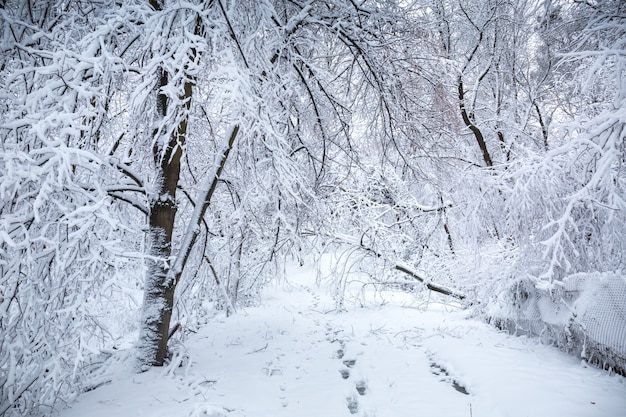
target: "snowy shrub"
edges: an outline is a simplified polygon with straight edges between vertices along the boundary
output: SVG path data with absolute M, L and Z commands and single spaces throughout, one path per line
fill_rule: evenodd
M 118 292 L 120 276 L 126 262 L 121 255 L 131 255 L 121 241 L 133 238 L 110 214 L 115 211 L 106 195 L 95 198 L 74 192 L 88 181 L 89 175 L 82 171 L 81 164 L 89 164 L 80 154 L 54 148 L 34 145 L 30 152 L 21 152 L 7 142 L 0 154 L 0 168 L 6 173 L 0 181 L 0 329 L 0 412 L 9 414 L 47 414 L 57 405 L 57 399 L 75 397 L 83 388 L 84 371 L 101 349 L 112 346 L 115 338 L 108 326 L 111 314 L 105 304 L 124 303 L 125 294 Z
M 35 2 L 28 8 L 20 2 L 8 2 L 0 14 L 3 33 L 1 75 L 3 81 L 2 102 L 6 107 L 0 114 L 0 252 L 0 415 L 48 415 L 65 401 L 79 394 L 86 386 L 85 378 L 103 349 L 112 347 L 120 335 L 109 328 L 110 319 L 120 307 L 128 312 L 125 317 L 132 317 L 132 307 L 121 288 L 132 284 L 133 279 L 119 279 L 129 271 L 138 271 L 128 266 L 139 249 L 141 238 L 121 219 L 134 217 L 121 209 L 111 196 L 122 186 L 113 161 L 101 149 L 109 145 L 99 141 L 109 128 L 102 110 L 108 106 L 107 86 L 114 81 L 103 73 L 108 64 L 99 52 L 100 42 L 109 32 L 93 33 L 94 26 L 101 22 L 102 10 L 96 7 L 90 19 L 70 4 L 64 11 L 50 2 Z M 120 22 L 110 21 L 112 29 Z

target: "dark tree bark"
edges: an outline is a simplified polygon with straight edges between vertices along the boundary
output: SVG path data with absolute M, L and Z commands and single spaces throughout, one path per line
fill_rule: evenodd
M 548 151 L 549 147 L 548 142 L 548 129 L 543 119 L 539 106 L 536 101 L 533 101 L 533 105 L 536 111 L 538 118 L 539 123 L 542 131 L 542 135 L 544 148 L 545 151 Z
M 482 153 L 483 158 L 485 162 L 488 167 L 492 167 L 493 163 L 485 141 L 482 133 L 479 128 L 475 125 L 471 119 L 468 114 L 465 106 L 464 95 L 464 88 L 462 78 L 459 74 L 458 81 L 458 88 L 459 106 L 461 113 L 462 118 L 466 126 L 472 131 L 480 149 Z
M 176 193 L 180 175 L 182 151 L 187 131 L 187 119 L 184 115 L 177 128 L 167 140 L 156 138 L 153 155 L 157 171 L 156 193 L 150 204 L 149 222 L 150 256 L 148 262 L 144 298 L 144 313 L 141 339 L 143 362 L 147 365 L 162 366 L 167 352 L 167 343 L 176 283 L 168 274 L 170 266 L 167 261 L 172 256 L 172 239 L 177 210 Z M 190 106 L 192 95 L 192 83 L 188 81 L 184 85 L 181 110 L 186 116 Z M 167 113 L 168 99 L 161 91 L 157 97 L 157 117 L 165 117 Z M 161 90 L 168 85 L 168 75 L 164 70 L 159 78 L 158 88 Z M 154 135 L 161 134 L 155 130 Z

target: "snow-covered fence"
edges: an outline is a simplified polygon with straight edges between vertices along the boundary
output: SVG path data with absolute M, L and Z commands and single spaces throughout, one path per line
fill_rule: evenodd
M 580 273 L 569 276 L 563 280 L 563 284 L 550 291 L 537 288 L 531 279 L 520 280 L 497 298 L 486 311 L 489 321 L 499 327 L 515 334 L 526 334 L 540 337 L 544 342 L 553 344 L 567 351 L 580 356 L 587 362 L 626 375 L 626 276 L 616 272 L 604 273 Z

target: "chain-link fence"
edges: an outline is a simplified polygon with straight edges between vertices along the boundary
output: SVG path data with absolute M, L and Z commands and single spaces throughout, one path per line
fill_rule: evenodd
M 563 285 L 549 291 L 537 289 L 531 280 L 521 280 L 491 304 L 487 311 L 487 316 L 491 323 L 514 334 L 526 334 L 541 338 L 544 342 L 555 345 L 582 358 L 590 363 L 626 376 L 626 276 L 619 273 L 582 273 L 569 276 L 563 281 Z

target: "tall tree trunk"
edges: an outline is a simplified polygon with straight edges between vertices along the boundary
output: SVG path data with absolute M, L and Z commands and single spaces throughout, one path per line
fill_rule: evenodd
M 144 301 L 139 343 L 140 361 L 143 367 L 163 365 L 167 354 L 167 344 L 170 333 L 170 324 L 174 300 L 175 289 L 191 248 L 186 248 L 183 265 L 179 267 L 172 256 L 172 241 L 177 211 L 176 192 L 179 182 L 183 149 L 186 139 L 189 115 L 195 79 L 189 76 L 183 83 L 177 103 L 171 103 L 165 91 L 170 88 L 168 72 L 161 67 L 157 83 L 156 118 L 161 120 L 160 127 L 153 130 L 153 156 L 156 169 L 156 177 L 155 192 L 150 202 L 148 237 L 150 241 L 149 255 L 146 264 L 147 268 L 144 287 Z M 163 0 L 148 0 L 155 12 L 163 11 Z M 178 124 L 168 136 L 164 137 L 170 129 L 163 125 L 166 117 Z M 202 33 L 202 22 L 198 16 L 194 30 L 195 36 Z M 189 61 L 193 62 L 196 57 L 196 50 L 192 48 L 189 52 Z M 175 105 L 179 108 L 169 108 Z
M 149 229 L 150 248 L 144 290 L 144 304 L 140 340 L 141 360 L 144 365 L 162 366 L 167 352 L 167 342 L 172 311 L 176 281 L 168 275 L 172 250 L 172 239 L 177 210 L 176 193 L 180 175 L 182 151 L 187 131 L 187 116 L 192 96 L 192 83 L 188 80 L 184 85 L 184 90 L 181 96 L 182 108 L 178 110 L 183 116 L 174 132 L 167 139 L 154 138 L 153 156 L 157 171 L 157 180 L 154 199 L 150 202 Z M 168 85 L 168 75 L 163 69 L 158 82 L 159 92 L 157 98 L 157 117 L 163 118 L 167 115 L 168 99 L 162 91 Z M 159 135 L 160 131 L 156 130 L 153 135 Z

